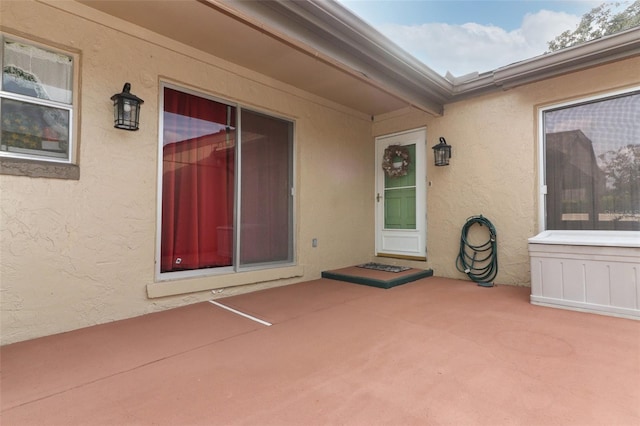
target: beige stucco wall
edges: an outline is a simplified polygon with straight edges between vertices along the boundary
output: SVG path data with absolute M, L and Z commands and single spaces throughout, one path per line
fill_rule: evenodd
M 413 110 L 377 118 L 374 124 L 374 136 L 426 125 L 428 152 L 427 178 L 431 185 L 427 190 L 428 232 L 428 265 L 433 268 L 436 275 L 466 279 L 465 275 L 456 270 L 455 261 L 458 253 L 461 230 L 468 217 L 481 214 L 490 219 L 497 231 L 499 271 L 496 284 L 530 285 L 530 274 L 527 239 L 537 234 L 541 223 L 538 212 L 539 185 L 537 111 L 540 106 L 551 105 L 640 84 L 640 57 L 603 66 L 447 105 L 443 116 L 437 119 Z M 453 148 L 451 163 L 448 167 L 434 167 L 432 148 L 442 135 Z
M 28 1 L 5 1 L 0 3 L 0 22 L 3 31 L 80 53 L 80 180 L 41 179 L 0 175 L 0 296 L 2 344 L 106 322 L 212 298 L 209 288 L 225 289 L 217 297 L 316 278 L 324 270 L 371 260 L 374 249 L 374 193 L 374 136 L 427 126 L 428 231 L 428 262 L 403 262 L 434 269 L 437 276 L 466 278 L 454 268 L 461 228 L 467 217 L 483 213 L 497 227 L 500 268 L 497 283 L 523 285 L 529 284 L 527 238 L 538 233 L 538 215 L 536 107 L 640 83 L 640 58 L 447 105 L 444 116 L 435 118 L 411 108 L 375 118 L 372 125 L 371 118 L 252 72 L 71 3 L 57 3 L 59 7 Z M 157 282 L 153 269 L 156 256 L 159 86 L 161 79 L 295 120 L 297 266 L 252 273 Z M 133 133 L 113 129 L 110 95 L 120 91 L 125 80 L 131 82 L 133 92 L 144 99 L 141 130 Z M 442 135 L 454 149 L 450 167 L 434 168 L 431 148 Z M 311 238 L 318 238 L 319 247 L 311 248 Z M 168 296 L 186 290 L 184 295 Z
M 372 181 L 374 152 L 371 143 L 371 118 L 245 69 L 188 48 L 70 2 L 58 3 L 59 7 L 29 1 L 4 1 L 0 5 L 2 31 L 80 53 L 81 102 L 80 121 L 79 181 L 0 175 L 1 218 L 0 267 L 1 344 L 5 344 L 213 298 L 210 288 L 225 288 L 217 297 L 320 277 L 321 270 L 370 260 L 373 243 Z M 159 81 L 165 80 L 295 120 L 295 154 L 297 267 L 243 275 L 202 277 L 158 284 L 153 268 L 156 255 Z M 132 84 L 132 92 L 144 100 L 140 131 L 129 132 L 113 129 L 111 95 L 120 91 L 126 80 Z M 185 295 L 149 298 L 148 293 L 158 294 L 181 287 L 196 291 Z M 318 238 L 319 246 L 312 249 L 311 238 Z M 234 288 L 229 285 L 255 283 Z

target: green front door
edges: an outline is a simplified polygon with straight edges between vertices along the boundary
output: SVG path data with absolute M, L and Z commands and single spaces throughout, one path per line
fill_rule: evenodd
M 426 258 L 426 162 L 425 154 L 426 132 L 423 128 L 415 131 L 405 132 L 376 138 L 376 255 L 383 256 L 420 259 Z M 403 156 L 394 156 L 389 153 L 400 152 Z M 401 164 L 403 159 L 408 160 L 408 165 Z

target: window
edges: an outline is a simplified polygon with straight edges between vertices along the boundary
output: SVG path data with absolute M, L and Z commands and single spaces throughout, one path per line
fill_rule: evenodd
M 179 273 L 186 271 L 225 272 L 293 262 L 293 237 L 292 166 L 293 126 L 292 122 L 170 87 L 163 87 L 161 197 L 160 274 Z
M 2 44 L 0 52 L 2 67 L 2 75 L 0 90 L 0 122 L 1 126 L 0 145 L 0 156 L 43 160 L 70 163 L 72 158 L 72 144 L 74 61 L 72 56 L 4 37 L 0 37 Z
M 541 109 L 544 164 L 544 185 L 546 189 L 546 230 L 640 230 L 640 89 L 629 91 L 570 104 Z

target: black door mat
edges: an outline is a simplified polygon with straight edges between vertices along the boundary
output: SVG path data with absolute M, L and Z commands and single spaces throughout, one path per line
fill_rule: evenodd
M 331 279 L 375 287 L 387 289 L 428 277 L 433 276 L 433 269 L 427 269 L 426 270 L 413 268 L 400 272 L 388 272 L 370 269 L 362 268 L 358 266 L 354 266 L 335 270 L 322 272 L 321 277 Z
M 395 273 L 402 272 L 411 269 L 410 267 L 390 265 L 372 262 L 361 264 L 356 267 L 362 268 Z

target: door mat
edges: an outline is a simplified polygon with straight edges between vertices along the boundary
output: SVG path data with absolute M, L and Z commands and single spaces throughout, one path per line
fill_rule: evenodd
M 433 276 L 433 270 L 429 269 L 424 270 L 412 268 L 399 272 L 389 272 L 372 269 L 362 268 L 359 265 L 330 271 L 325 271 L 321 273 L 321 277 L 330 279 L 352 283 L 387 289 L 428 277 Z
M 370 263 L 361 264 L 356 267 L 375 270 L 380 271 L 396 273 L 405 271 L 411 269 L 411 267 L 391 265 L 381 264 L 382 263 L 368 262 Z

